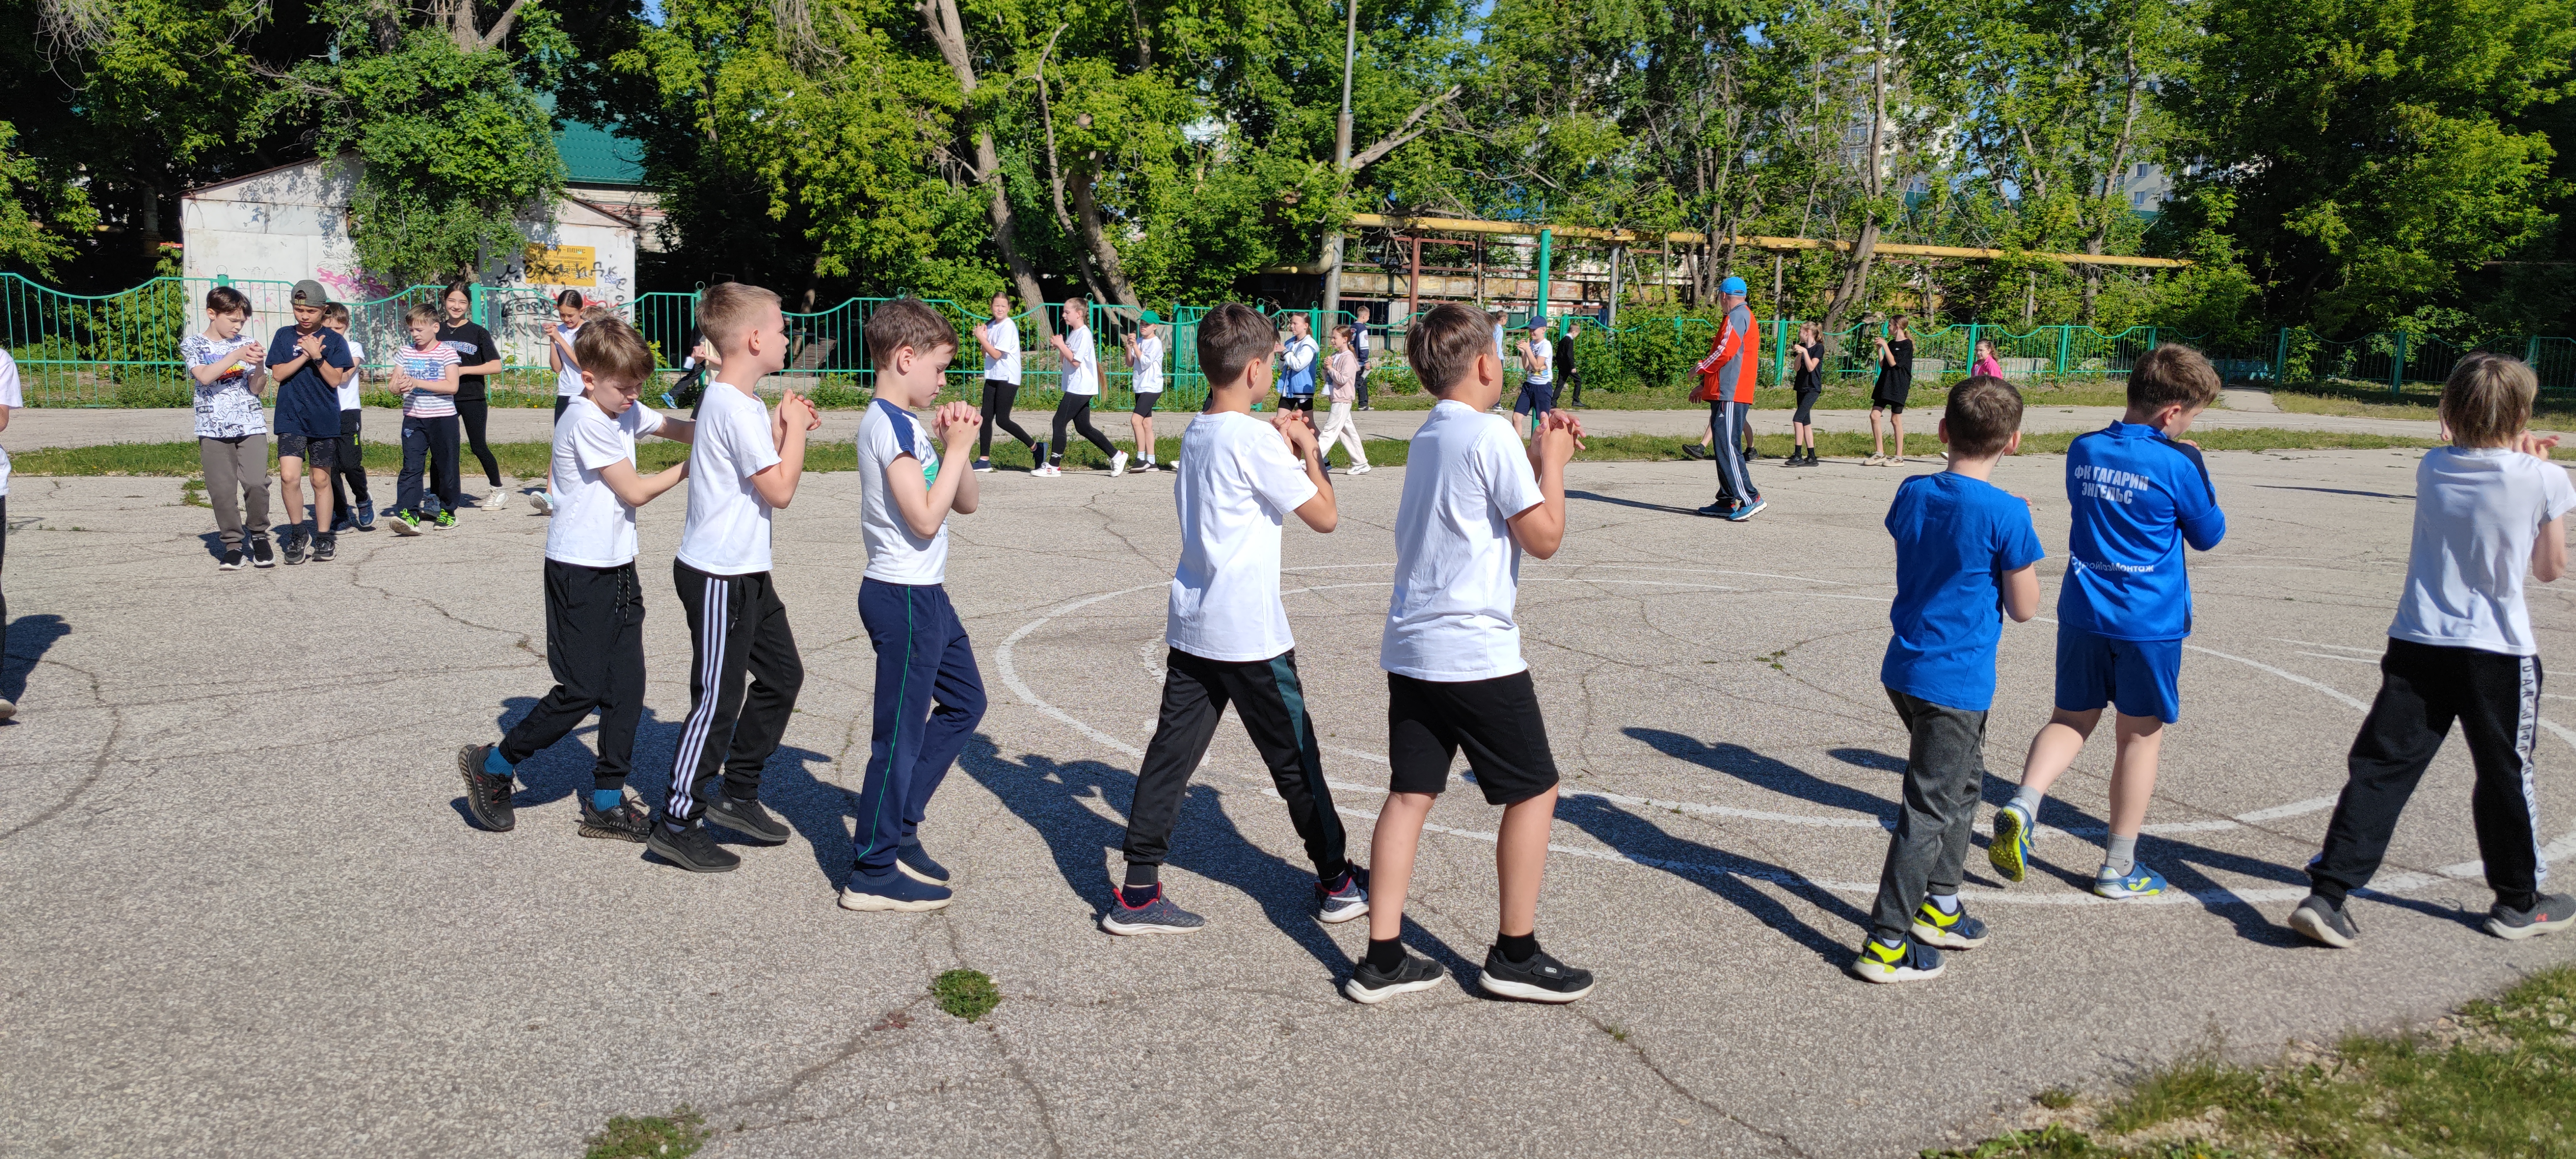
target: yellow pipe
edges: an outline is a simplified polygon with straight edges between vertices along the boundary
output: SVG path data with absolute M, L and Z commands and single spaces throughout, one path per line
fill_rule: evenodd
M 1990 260 L 2018 256 L 2038 257 L 2059 262 L 2158 268 L 2184 268 L 2194 264 L 2188 260 L 2145 257 L 1878 243 L 1874 252 L 1894 255 L 1982 259 Z M 1405 217 L 1365 213 L 1353 214 L 1349 224 L 1355 227 L 1524 236 L 1536 236 L 1541 226 L 1471 219 Z M 1756 235 L 1733 237 L 1733 245 L 1769 250 L 1852 250 L 1854 242 Z M 1635 231 L 1555 225 L 1546 227 L 1558 235 L 1628 244 L 1651 238 Z M 1705 244 L 1709 238 L 1704 233 L 1681 231 L 1662 234 L 1660 240 L 1691 245 Z M 1285 269 L 1277 272 L 1306 272 L 1301 270 Z

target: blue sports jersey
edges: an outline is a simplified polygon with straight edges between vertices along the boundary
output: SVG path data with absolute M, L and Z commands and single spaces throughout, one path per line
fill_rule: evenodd
M 1992 484 L 1953 472 L 1912 476 L 1901 483 L 1884 523 L 1896 542 L 1898 592 L 1889 612 L 1893 632 L 1882 663 L 1883 685 L 1949 708 L 1983 712 L 1990 707 L 1996 682 L 1996 654 L 2001 632 L 2002 576 L 2036 563 L 2044 556 L 2027 503 Z
M 2191 596 L 2182 548 L 2209 551 L 2221 542 L 2227 526 L 2199 450 L 2174 441 L 2148 425 L 2114 422 L 2104 429 L 2077 437 L 2068 450 L 2066 485 L 2072 511 L 2069 560 L 2057 608 L 2060 623 L 2116 640 L 2168 640 L 2188 637 L 2192 624 Z

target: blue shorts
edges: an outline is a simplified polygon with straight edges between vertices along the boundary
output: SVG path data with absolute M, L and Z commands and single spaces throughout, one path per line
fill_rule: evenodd
M 1544 414 L 1553 409 L 1555 393 L 1553 384 L 1545 382 L 1525 382 L 1521 387 L 1513 408 L 1515 414 Z
M 2069 712 L 2093 711 L 2112 704 L 2120 714 L 2136 717 L 2153 717 L 2169 725 L 2179 717 L 2178 674 L 2183 640 L 2135 641 L 2106 638 L 2082 629 L 2060 624 L 2057 639 L 2055 708 Z

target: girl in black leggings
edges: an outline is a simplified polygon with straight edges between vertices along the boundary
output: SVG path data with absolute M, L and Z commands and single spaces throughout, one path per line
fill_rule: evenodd
M 437 340 L 455 350 L 460 358 L 459 383 L 455 404 L 464 434 L 492 489 L 477 506 L 496 509 L 504 504 L 507 494 L 497 462 L 486 437 L 488 400 L 486 376 L 503 372 L 504 362 L 487 329 L 469 320 L 471 300 L 470 283 L 461 280 L 450 284 L 443 294 L 444 317 Z
M 978 472 L 990 472 L 990 442 L 997 426 L 1032 448 L 1032 464 L 1045 465 L 1045 454 L 1033 437 L 1010 417 L 1021 378 L 1020 345 L 1017 327 L 1011 316 L 1011 301 L 1007 294 L 996 293 L 988 304 L 992 321 L 973 329 L 984 356 L 984 385 L 978 458 L 973 469 Z

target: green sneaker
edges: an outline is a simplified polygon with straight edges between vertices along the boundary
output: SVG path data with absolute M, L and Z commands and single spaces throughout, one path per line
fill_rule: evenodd
M 1945 914 L 1936 903 L 1927 898 L 1914 916 L 1911 931 L 1913 940 L 1946 949 L 1966 949 L 1978 947 L 1988 939 L 1989 929 L 1982 921 L 1967 914 L 1963 903 L 1957 912 Z
M 434 518 L 433 525 L 440 530 L 451 529 L 456 525 L 456 521 L 452 513 L 442 509 Z
M 389 526 L 400 536 L 418 536 L 421 532 L 421 520 L 415 511 L 404 510 L 395 513 L 389 520 Z
M 1993 823 L 1993 832 L 1988 851 L 1990 863 L 2006 881 L 2018 883 L 2026 879 L 2032 853 L 2031 834 L 2035 827 L 2033 819 L 2016 804 L 2008 803 L 1996 811 Z
M 1871 937 L 1866 939 L 1853 965 L 1853 972 L 1864 981 L 1883 984 L 1930 980 L 1939 976 L 1945 969 L 1939 951 L 1918 941 L 1910 940 L 1903 945 L 1889 946 Z

